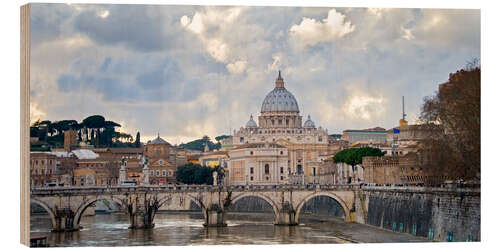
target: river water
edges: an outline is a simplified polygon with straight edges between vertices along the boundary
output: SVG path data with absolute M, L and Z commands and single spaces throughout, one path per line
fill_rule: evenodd
M 327 244 L 362 242 L 421 242 L 427 240 L 407 234 L 393 232 L 365 225 L 354 223 L 346 223 L 340 219 L 330 218 L 326 220 L 315 216 L 302 214 L 299 226 L 273 226 L 273 213 L 229 213 L 227 219 L 228 227 L 218 228 L 206 228 L 202 226 L 203 221 L 201 213 L 192 212 L 188 213 L 158 213 L 155 217 L 155 228 L 143 230 L 139 229 L 135 230 L 128 229 L 128 217 L 122 213 L 102 214 L 82 217 L 81 222 L 82 229 L 76 232 L 58 233 L 49 232 L 51 223 L 48 215 L 31 215 L 31 235 L 48 235 L 50 247 L 83 246 L 100 246 L 179 245 L 248 244 Z

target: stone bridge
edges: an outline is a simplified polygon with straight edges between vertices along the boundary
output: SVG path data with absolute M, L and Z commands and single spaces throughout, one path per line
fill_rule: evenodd
M 347 222 L 354 221 L 365 224 L 367 212 L 365 197 L 361 193 L 359 185 L 274 185 L 240 186 L 182 185 L 169 185 L 165 186 L 126 186 L 104 187 L 56 187 L 31 189 L 30 202 L 41 206 L 47 211 L 51 218 L 53 231 L 71 231 L 80 229 L 80 219 L 87 208 L 99 200 L 111 200 L 117 202 L 129 215 L 130 228 L 153 228 L 155 214 L 161 206 L 174 203 L 195 202 L 202 210 L 205 226 L 225 226 L 225 215 L 229 206 L 242 198 L 251 196 L 261 198 L 272 206 L 274 213 L 274 225 L 281 225 L 292 226 L 298 224 L 300 211 L 306 202 L 315 197 L 326 196 L 335 200 L 342 208 Z

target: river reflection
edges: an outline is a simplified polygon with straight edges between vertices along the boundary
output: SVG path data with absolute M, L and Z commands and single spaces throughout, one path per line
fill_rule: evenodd
M 160 213 L 155 216 L 155 229 L 133 230 L 128 229 L 128 218 L 125 214 L 114 213 L 82 217 L 81 222 L 82 229 L 76 232 L 60 233 L 50 233 L 50 219 L 45 215 L 37 215 L 31 216 L 31 235 L 47 235 L 51 246 L 126 246 L 149 245 L 201 245 L 224 244 L 280 244 L 347 243 L 352 241 L 375 242 L 401 242 L 422 241 L 422 239 L 408 235 L 399 234 L 354 223 L 348 223 L 338 220 L 332 220 L 325 222 L 318 221 L 313 218 L 303 218 L 301 226 L 273 226 L 273 213 L 230 213 L 227 218 L 228 227 L 216 228 L 206 228 L 202 226 L 203 220 L 201 213 Z M 366 233 L 374 236 L 367 238 Z

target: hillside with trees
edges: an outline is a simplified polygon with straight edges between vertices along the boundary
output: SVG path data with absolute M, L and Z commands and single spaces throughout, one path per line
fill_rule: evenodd
M 177 146 L 177 148 L 184 149 L 196 150 L 200 151 L 204 151 L 205 147 L 207 144 L 210 151 L 216 150 L 219 150 L 221 147 L 221 143 L 220 141 L 229 137 L 228 135 L 223 135 L 215 137 L 215 139 L 217 143 L 212 142 L 210 138 L 211 137 L 209 137 L 205 135 L 200 139 L 195 140 L 185 143 L 183 143 Z
M 137 134 L 135 143 L 133 140 L 134 138 L 129 134 L 119 132 L 115 131 L 117 127 L 121 127 L 121 125 L 113 121 L 106 120 L 103 116 L 97 115 L 93 115 L 84 119 L 79 123 L 75 120 L 69 120 L 53 121 L 47 120 L 34 122 L 30 127 L 30 137 L 39 139 L 37 140 L 39 141 L 31 143 L 31 151 L 48 151 L 52 148 L 59 148 L 64 146 L 64 132 L 72 129 L 77 131 L 77 141 L 82 142 L 83 141 L 98 148 L 101 147 L 141 147 L 139 131 Z

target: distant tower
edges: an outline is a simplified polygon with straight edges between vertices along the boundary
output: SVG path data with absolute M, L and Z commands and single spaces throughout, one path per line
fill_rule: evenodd
M 204 152 L 209 152 L 210 150 L 208 144 L 209 143 L 206 143 L 204 148 Z
M 78 145 L 77 137 L 78 139 L 77 131 L 73 130 L 74 129 L 70 129 L 64 132 L 64 150 L 67 152 L 69 152 L 76 148 Z
M 400 119 L 399 124 L 400 122 L 400 127 L 407 126 L 408 124 L 408 123 L 405 119 L 407 115 L 405 112 L 405 109 L 404 96 L 402 96 L 402 119 Z

